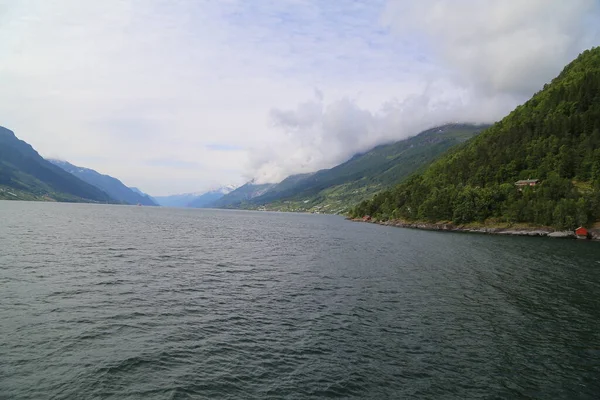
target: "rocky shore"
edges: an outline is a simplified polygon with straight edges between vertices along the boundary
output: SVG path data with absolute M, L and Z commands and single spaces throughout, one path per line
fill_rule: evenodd
M 409 222 L 397 220 L 379 221 L 361 218 L 350 219 L 356 222 L 364 222 L 373 223 L 381 225 L 405 228 L 438 231 L 446 231 L 474 233 L 519 236 L 543 236 L 555 238 L 576 238 L 575 232 L 571 231 L 559 231 L 548 228 L 516 228 L 484 227 L 460 226 L 448 223 Z M 590 230 L 590 240 L 600 240 L 600 229 Z

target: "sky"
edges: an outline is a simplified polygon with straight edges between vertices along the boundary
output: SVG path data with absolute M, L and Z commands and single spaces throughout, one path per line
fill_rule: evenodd
M 379 144 L 408 138 L 427 128 L 450 122 L 486 123 L 499 120 L 541 88 L 583 50 L 600 44 L 600 0 L 203 0 L 0 0 L 0 123 L 33 146 L 44 157 L 61 159 L 111 175 L 153 195 L 198 192 L 229 184 L 239 185 L 254 178 L 255 182 L 277 182 L 291 174 L 329 168 Z

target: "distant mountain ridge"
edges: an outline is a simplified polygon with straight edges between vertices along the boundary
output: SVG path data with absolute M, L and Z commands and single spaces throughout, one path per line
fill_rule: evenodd
M 273 183 L 257 184 L 251 181 L 236 189 L 209 205 L 210 207 L 221 208 L 237 208 L 241 205 L 251 200 L 264 194 L 277 185 Z
M 158 206 L 152 199 L 133 190 L 125 185 L 118 179 L 108 175 L 102 174 L 92 169 L 87 168 L 74 165 L 66 161 L 53 159 L 48 159 L 48 161 L 61 168 L 67 172 L 88 183 L 102 190 L 110 195 L 114 199 L 120 202 L 132 205 L 139 204 L 149 206 Z
M 129 187 L 131 190 L 139 194 L 148 198 L 157 205 L 159 205 L 157 201 L 150 195 L 144 192 L 138 188 L 136 187 Z
M 204 192 L 188 193 L 163 196 L 155 196 L 154 199 L 159 205 L 167 207 L 179 207 L 202 208 L 210 207 L 215 202 L 222 198 L 222 197 L 235 190 L 235 186 L 228 185 Z
M 198 196 L 189 203 L 186 207 L 197 208 L 204 208 L 211 207 L 213 203 L 219 200 L 233 191 L 236 188 L 228 187 L 221 187 L 221 188 L 214 190 L 209 191 Z
M 41 157 L 28 143 L 18 139 L 12 131 L 0 126 L 0 190 L 0 199 L 45 200 L 80 202 L 100 202 L 104 203 L 115 202 L 106 192 L 76 177 Z

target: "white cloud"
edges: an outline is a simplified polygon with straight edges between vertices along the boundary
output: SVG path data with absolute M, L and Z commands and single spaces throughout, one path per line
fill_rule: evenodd
M 389 0 L 383 20 L 399 34 L 419 35 L 425 44 L 445 64 L 457 72 L 465 83 L 474 85 L 477 89 L 491 93 L 506 92 L 519 95 L 529 96 L 555 75 L 581 51 L 599 43 L 600 3 L 596 0 L 439 0 L 421 0 L 417 2 L 398 0 Z
M 295 109 L 288 110 L 272 109 L 271 116 L 274 126 L 280 129 L 281 133 L 279 142 L 257 149 L 250 159 L 249 170 L 259 182 L 276 182 L 291 174 L 310 172 L 324 168 L 329 168 L 348 159 L 354 154 L 366 151 L 377 145 L 407 138 L 428 128 L 454 122 L 486 123 L 497 120 L 513 106 L 513 99 L 505 95 L 473 98 L 471 94 L 447 82 L 437 81 L 427 84 L 419 94 L 408 95 L 402 100 L 394 99 L 387 101 L 377 111 L 370 111 L 359 106 L 356 100 L 345 98 L 328 103 L 324 102 L 322 97 L 316 96 L 313 100 L 302 103 Z

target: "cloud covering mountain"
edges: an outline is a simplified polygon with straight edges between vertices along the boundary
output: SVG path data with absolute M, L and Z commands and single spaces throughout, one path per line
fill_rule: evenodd
M 435 72 L 413 72 L 412 83 L 420 86 L 410 93 L 399 94 L 386 101 L 375 111 L 360 107 L 354 99 L 346 98 L 325 103 L 321 91 L 317 92 L 313 99 L 286 110 L 275 108 L 271 110 L 272 123 L 284 133 L 285 140 L 257 153 L 251 170 L 261 181 L 279 181 L 291 172 L 306 172 L 328 167 L 343 161 L 355 153 L 367 150 L 378 144 L 400 139 L 432 126 L 455 121 L 491 122 L 499 119 L 543 86 L 583 49 L 599 44 L 600 3 L 590 0 L 577 0 L 570 2 L 535 0 L 526 2 L 489 0 L 477 1 L 428 0 L 416 2 L 395 0 L 387 3 L 382 14 L 382 22 L 400 38 L 410 38 L 421 45 L 432 65 L 440 66 Z
M 230 182 L 240 184 L 252 177 L 264 182 L 278 180 L 289 174 L 329 167 L 379 143 L 404 138 L 431 126 L 453 121 L 486 122 L 498 119 L 539 88 L 582 50 L 600 42 L 598 27 L 600 3 L 594 0 L 475 0 L 371 1 L 263 0 L 248 2 L 233 0 L 215 2 L 107 0 L 99 3 L 68 0 L 16 2 L 0 0 L 0 50 L 4 56 L 0 76 L 0 122 L 14 129 L 45 156 L 69 160 L 120 177 L 126 184 L 143 187 L 155 195 L 203 190 Z

